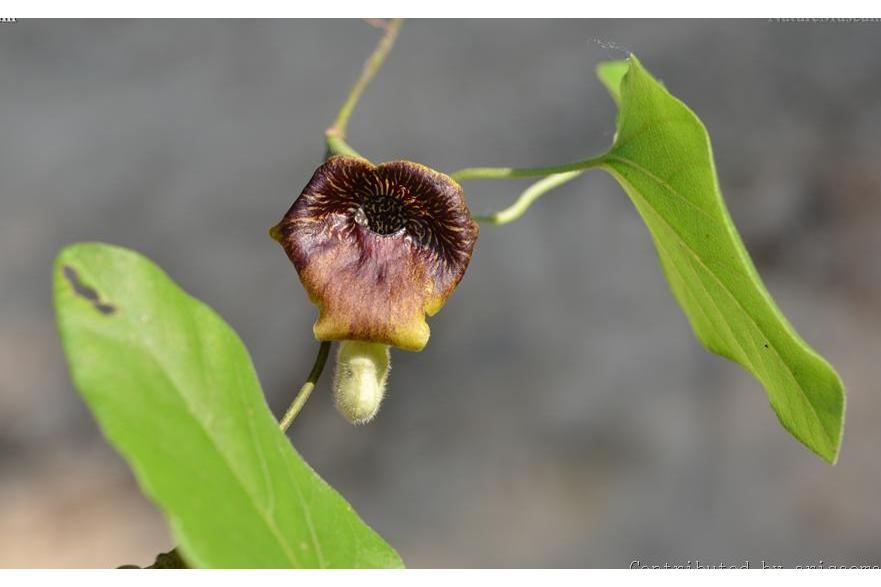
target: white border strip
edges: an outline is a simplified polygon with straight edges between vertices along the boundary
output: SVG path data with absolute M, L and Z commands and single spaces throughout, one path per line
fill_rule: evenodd
M 444 570 L 308 571 L 281 570 L 259 571 L 233 570 L 200 570 L 196 571 L 176 570 L 108 570 L 0 571 L 0 583 L 14 586 L 51 585 L 102 587 L 131 587 L 152 586 L 161 581 L 163 587 L 206 585 L 212 587 L 270 586 L 347 587 L 439 587 L 478 585 L 533 585 L 537 584 L 554 585 L 645 584 L 654 587 L 705 587 L 709 581 L 722 587 L 741 587 L 745 584 L 755 587 L 764 585 L 779 587 L 782 581 L 795 582 L 801 587 L 828 587 L 830 581 L 847 581 L 848 585 L 875 587 L 881 577 L 880 570 L 866 571 L 847 570 L 837 571 L 780 570 L 766 571 L 728 570 L 709 571 L 679 570 L 660 571 L 618 570 L 529 570 Z
M 630 0 L 626 2 L 575 2 L 571 0 L 543 0 L 539 2 L 480 2 L 476 0 L 446 0 L 442 2 L 420 2 L 413 0 L 377 0 L 367 3 L 362 0 L 337 0 L 330 2 L 252 0 L 235 2 L 221 0 L 188 2 L 157 0 L 141 4 L 115 1 L 81 2 L 60 1 L 28 2 L 20 0 L 5 0 L 0 8 L 0 17 L 21 19 L 51 17 L 76 18 L 134 18 L 157 17 L 192 18 L 279 18 L 357 18 L 399 16 L 407 18 L 453 17 L 458 18 L 634 18 L 716 18 L 720 17 L 755 18 L 789 18 L 812 19 L 831 24 L 858 21 L 881 24 L 881 11 L 881 3 L 852 0 L 840 0 L 812 5 L 806 1 L 785 0 L 772 3 L 753 0 L 741 0 L 737 2 L 711 2 L 692 0 L 660 2 L 656 0 Z

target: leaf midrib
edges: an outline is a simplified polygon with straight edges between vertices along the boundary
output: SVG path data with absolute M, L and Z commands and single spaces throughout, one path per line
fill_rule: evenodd
M 236 397 L 240 404 L 247 419 L 248 429 L 251 439 L 259 458 L 261 469 L 269 498 L 272 503 L 269 509 L 273 511 L 275 502 L 275 493 L 272 486 L 271 476 L 268 469 L 262 445 L 258 438 L 254 427 L 253 412 L 247 408 L 247 405 L 241 393 L 237 393 Z M 297 494 L 300 504 L 300 510 L 306 523 L 310 538 L 318 560 L 319 567 L 324 568 L 326 564 L 321 547 L 316 534 L 310 508 L 306 504 L 297 480 L 293 476 L 287 461 L 283 467 L 287 476 Z M 197 311 L 187 312 L 194 332 L 199 340 L 198 353 L 202 374 L 206 373 L 204 351 L 207 345 L 201 343 L 203 330 L 200 326 Z M 207 313 L 212 317 L 217 319 L 219 324 L 223 324 L 222 319 L 200 301 L 185 293 L 183 294 L 196 309 Z M 236 380 L 240 377 L 239 363 L 236 363 Z M 237 341 L 237 335 L 233 332 L 228 332 L 229 336 Z M 272 519 L 271 514 L 267 513 L 268 519 Z M 246 361 L 246 365 L 250 365 L 250 361 Z M 255 379 L 257 375 L 252 373 Z M 206 384 L 203 376 L 203 384 Z

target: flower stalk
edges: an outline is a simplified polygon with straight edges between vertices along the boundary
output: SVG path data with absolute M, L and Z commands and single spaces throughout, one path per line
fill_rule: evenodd
M 286 432 L 310 396 L 316 384 L 322 373 L 328 357 L 330 349 L 330 342 L 322 342 L 311 371 L 306 381 L 301 387 L 295 398 L 280 421 L 280 427 L 283 432 Z

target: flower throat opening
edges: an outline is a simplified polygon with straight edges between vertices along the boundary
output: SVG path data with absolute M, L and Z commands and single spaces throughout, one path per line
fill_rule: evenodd
M 357 223 L 380 235 L 392 235 L 405 227 L 406 220 L 404 207 L 398 199 L 387 195 L 377 195 L 364 200 L 355 214 L 355 219 Z

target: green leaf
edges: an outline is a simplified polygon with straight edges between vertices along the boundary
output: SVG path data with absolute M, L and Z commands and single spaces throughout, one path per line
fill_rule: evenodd
M 780 312 L 762 282 L 730 218 L 719 189 L 708 135 L 699 118 L 646 71 L 634 55 L 626 62 L 603 63 L 598 68 L 599 77 L 608 86 L 619 105 L 616 137 L 610 150 L 603 158 L 602 167 L 611 173 L 628 193 L 651 233 L 666 277 L 700 341 L 710 350 L 739 363 L 762 383 L 781 424 L 806 446 L 828 462 L 836 462 L 843 429 L 845 397 L 842 381 L 832 367 L 803 341 Z
M 215 312 L 180 289 L 159 267 L 137 253 L 110 245 L 87 243 L 69 246 L 59 254 L 54 269 L 54 298 L 61 338 L 75 384 L 109 440 L 129 463 L 145 493 L 163 510 L 188 564 L 200 567 L 280 568 L 285 567 L 402 567 L 397 553 L 360 520 L 352 508 L 299 457 L 279 428 L 265 402 L 250 357 L 238 336 Z

